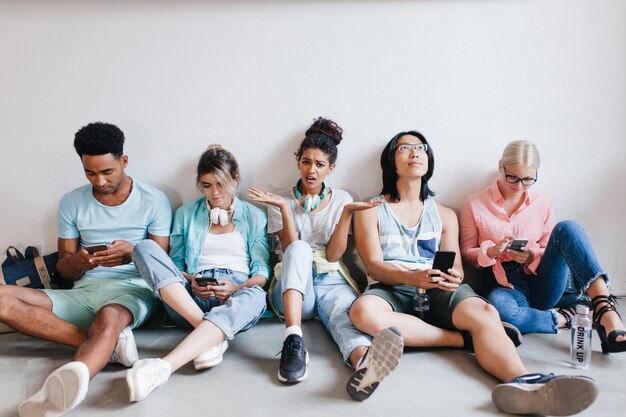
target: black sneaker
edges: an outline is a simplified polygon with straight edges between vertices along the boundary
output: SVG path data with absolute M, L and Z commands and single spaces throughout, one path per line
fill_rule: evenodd
M 347 382 L 346 387 L 348 394 L 354 399 L 358 401 L 363 401 L 371 395 L 383 379 L 387 376 L 397 367 L 403 352 L 403 338 L 399 330 L 394 327 L 390 327 L 381 331 L 373 338 L 372 343 L 363 359 Z
M 309 356 L 302 337 L 295 334 L 291 334 L 284 340 L 278 373 L 278 380 L 285 383 L 292 383 L 299 382 L 307 378 L 308 374 L 307 370 L 307 366 L 309 362 Z
M 598 388 L 594 380 L 588 377 L 575 375 L 571 376 L 548 374 L 526 374 L 505 383 L 497 385 L 492 392 L 492 399 L 499 410 L 512 414 L 535 414 L 555 416 L 567 416 L 579 413 L 589 407 L 594 401 L 598 394 Z

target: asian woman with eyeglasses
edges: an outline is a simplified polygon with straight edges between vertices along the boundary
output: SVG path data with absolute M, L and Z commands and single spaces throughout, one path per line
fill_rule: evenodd
M 514 141 L 505 148 L 499 163 L 500 178 L 489 187 L 470 196 L 465 203 L 460 217 L 461 231 L 461 252 L 464 259 L 471 264 L 482 269 L 489 300 L 500 312 L 502 319 L 517 326 L 522 333 L 556 333 L 558 328 L 569 328 L 574 311 L 573 303 L 590 303 L 595 310 L 594 318 L 604 353 L 626 351 L 626 331 L 615 306 L 615 299 L 609 292 L 609 276 L 599 263 L 588 237 L 580 225 L 572 221 L 555 222 L 552 206 L 548 198 L 532 191 L 531 186 L 536 182 L 540 163 L 539 152 L 534 144 L 526 141 Z M 510 247 L 515 238 L 527 239 L 527 244 L 520 248 Z
M 353 212 L 375 207 L 379 202 L 355 202 L 347 192 L 327 185 L 324 180 L 334 171 L 337 155 L 337 146 L 342 140 L 343 131 L 334 121 L 319 117 L 309 128 L 295 155 L 300 176 L 294 187 L 274 195 L 251 187 L 249 193 L 250 199 L 269 205 L 268 233 L 275 233 L 280 241 L 282 259 L 275 269 L 274 279 L 270 285 L 270 301 L 275 310 L 285 317 L 286 326 L 277 379 L 284 383 L 295 383 L 306 379 L 309 359 L 301 328 L 301 319 L 312 319 L 317 315 L 339 347 L 345 361 L 357 369 L 347 384 L 348 393 L 357 400 L 368 398 L 378 384 L 396 365 L 402 350 L 402 338 L 391 329 L 384 329 L 373 339 L 357 330 L 350 321 L 348 310 L 360 291 L 341 259 L 345 251 Z

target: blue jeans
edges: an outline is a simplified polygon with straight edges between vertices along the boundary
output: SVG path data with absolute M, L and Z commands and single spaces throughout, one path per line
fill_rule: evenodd
M 558 223 L 553 230 L 535 275 L 526 274 L 521 264 L 514 262 L 502 263 L 509 281 L 515 289 L 498 286 L 489 293 L 487 298 L 499 312 L 503 321 L 513 324 L 523 333 L 557 333 L 557 312 L 548 309 L 558 306 L 563 306 L 577 302 L 588 303 L 588 298 L 585 293 L 591 283 L 601 275 L 609 285 L 609 277 L 601 268 L 589 239 L 580 225 L 572 221 L 563 221 Z M 489 267 L 486 273 L 493 275 Z
M 266 308 L 266 292 L 257 285 L 247 288 L 243 288 L 234 293 L 223 303 L 213 297 L 203 300 L 192 293 L 190 284 L 184 277 L 165 252 L 153 240 L 144 240 L 137 244 L 133 251 L 133 259 L 138 270 L 144 279 L 152 289 L 155 295 L 160 298 L 159 290 L 171 284 L 181 284 L 186 288 L 191 301 L 195 302 L 204 312 L 204 319 L 213 323 L 224 333 L 227 339 L 232 339 L 237 332 L 249 329 L 259 320 Z M 248 274 L 227 269 L 216 268 L 203 271 L 199 274 L 208 277 L 226 280 L 238 285 L 245 283 L 249 278 Z M 180 314 L 164 303 L 168 315 L 179 324 L 189 326 L 189 324 Z
M 318 274 L 313 263 L 312 249 L 309 244 L 303 241 L 298 240 L 291 243 L 284 252 L 283 258 L 282 273 L 275 285 L 271 301 L 274 307 L 282 314 L 284 313 L 283 293 L 288 290 L 293 289 L 303 294 L 302 319 L 312 319 L 317 315 L 331 335 L 341 351 L 344 361 L 348 362 L 349 355 L 357 346 L 371 346 L 371 338 L 356 329 L 349 318 L 349 310 L 357 295 L 354 290 L 338 272 L 333 272 Z

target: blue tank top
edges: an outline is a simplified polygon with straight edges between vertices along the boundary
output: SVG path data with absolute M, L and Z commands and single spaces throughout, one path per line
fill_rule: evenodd
M 442 229 L 442 222 L 436 204 L 432 198 L 427 198 L 424 202 L 424 209 L 418 224 L 410 228 L 405 227 L 396 217 L 383 197 L 379 196 L 375 199 L 382 199 L 384 203 L 376 207 L 379 226 L 379 238 L 385 262 L 400 264 L 411 270 L 423 270 L 431 268 L 434 256 L 440 245 Z

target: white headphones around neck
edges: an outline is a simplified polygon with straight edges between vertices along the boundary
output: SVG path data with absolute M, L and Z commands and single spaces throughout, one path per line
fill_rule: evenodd
M 218 207 L 211 208 L 207 200 L 205 199 L 206 206 L 209 211 L 209 219 L 212 224 L 218 224 L 221 226 L 225 226 L 228 224 L 230 215 L 234 212 L 235 204 L 235 198 L 233 195 L 233 199 L 231 205 L 228 210 L 223 209 Z

